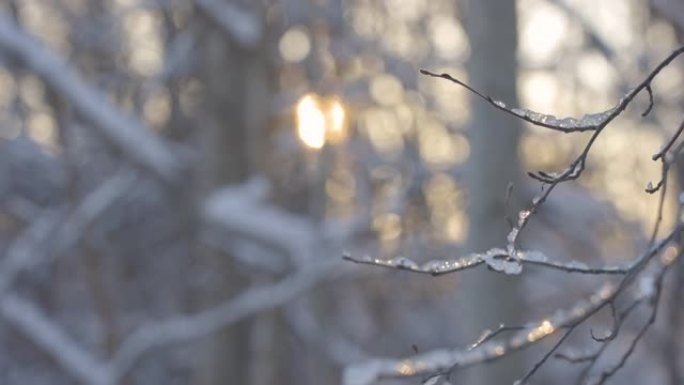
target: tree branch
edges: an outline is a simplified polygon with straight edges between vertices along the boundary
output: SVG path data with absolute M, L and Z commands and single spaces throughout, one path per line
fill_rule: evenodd
M 30 36 L 10 18 L 0 12 L 0 50 L 20 60 L 23 64 L 42 78 L 47 86 L 70 102 L 81 117 L 88 121 L 97 132 L 136 163 L 167 181 L 175 181 L 180 177 L 182 166 L 171 150 L 170 146 L 152 132 L 140 121 L 109 103 L 104 94 L 86 83 L 68 63 Z

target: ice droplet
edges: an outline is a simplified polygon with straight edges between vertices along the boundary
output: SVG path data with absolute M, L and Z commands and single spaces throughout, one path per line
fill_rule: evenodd
M 515 108 L 511 109 L 511 111 L 512 113 L 519 117 L 525 117 L 526 115 L 526 111 L 522 109 L 518 108 Z

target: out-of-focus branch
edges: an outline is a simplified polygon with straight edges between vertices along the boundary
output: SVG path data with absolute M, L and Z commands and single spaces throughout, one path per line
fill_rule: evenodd
M 666 18 L 670 22 L 674 24 L 680 31 L 684 31 L 684 4 L 677 0 L 650 0 L 651 7 Z
M 311 222 L 302 217 L 290 213 L 266 203 L 264 197 L 268 192 L 268 186 L 262 186 L 261 182 L 256 179 L 239 187 L 228 187 L 217 190 L 206 199 L 202 208 L 202 216 L 205 234 L 209 236 L 210 242 L 215 243 L 215 237 L 211 241 L 211 234 L 221 234 L 225 240 L 225 234 L 258 243 L 278 252 L 285 254 L 296 262 L 310 262 L 310 256 L 315 240 L 315 230 Z
M 89 225 L 98 218 L 132 186 L 136 179 L 134 173 L 122 172 L 104 182 L 93 191 L 69 214 L 64 210 L 52 209 L 35 219 L 32 224 L 19 239 L 12 243 L 0 265 L 0 313 L 2 317 L 19 329 L 25 336 L 50 355 L 69 373 L 84 383 L 108 385 L 111 377 L 104 364 L 95 359 L 93 355 L 70 338 L 66 334 L 59 326 L 48 319 L 32 304 L 7 291 L 12 283 L 20 273 L 39 263 L 44 263 L 61 254 L 79 242 Z
M 262 23 L 255 14 L 234 4 L 224 0 L 196 0 L 195 3 L 198 9 L 207 17 L 219 25 L 228 35 L 233 40 L 245 48 L 255 48 L 260 42 L 264 33 L 264 27 Z
M 172 151 L 170 146 L 144 126 L 139 120 L 125 113 L 111 104 L 103 93 L 87 84 L 68 63 L 30 36 L 18 25 L 6 15 L 0 14 L 0 51 L 19 60 L 27 67 L 43 79 L 46 85 L 71 103 L 76 111 L 103 137 L 139 165 L 153 172 L 164 180 L 169 181 L 177 180 L 180 176 L 182 168 L 181 164 Z
M 115 355 L 111 363 L 112 370 L 117 380 L 127 373 L 138 361 L 141 357 L 152 350 L 195 339 L 218 331 L 227 326 L 256 313 L 279 306 L 310 289 L 326 277 L 339 264 L 334 261 L 312 264 L 301 270 L 274 284 L 246 290 L 234 298 L 214 308 L 192 315 L 174 317 L 166 320 L 152 322 L 139 328 L 131 334 L 123 341 L 119 350 Z
M 46 317 L 31 303 L 13 294 L 5 294 L 0 300 L 0 311 L 3 317 L 36 345 L 46 352 L 68 372 L 84 384 L 103 385 L 113 385 L 114 383 L 109 381 L 109 372 L 105 364 L 94 357 L 92 353 L 80 346 L 67 335 L 62 328 L 52 322 Z
M 286 319 L 296 335 L 307 342 L 315 345 L 333 362 L 341 367 L 369 358 L 368 355 L 358 346 L 334 331 L 326 330 L 318 321 L 312 310 L 307 298 L 303 298 L 295 302 L 285 308 L 285 313 Z
M 59 255 L 74 245 L 80 240 L 88 226 L 99 217 L 126 192 L 130 189 L 136 179 L 134 174 L 127 172 L 121 172 L 103 183 L 93 191 L 69 214 L 64 210 L 51 209 L 33 221 L 30 227 L 16 240 L 9 247 L 0 265 L 0 297 L 19 273 L 39 263 L 45 262 L 50 257 Z

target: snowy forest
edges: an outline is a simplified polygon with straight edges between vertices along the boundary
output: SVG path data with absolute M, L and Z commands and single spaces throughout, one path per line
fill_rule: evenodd
M 684 240 L 684 2 L 672 0 L 0 0 L 0 383 L 10 385 L 175 385 L 299 385 L 684 384 Z

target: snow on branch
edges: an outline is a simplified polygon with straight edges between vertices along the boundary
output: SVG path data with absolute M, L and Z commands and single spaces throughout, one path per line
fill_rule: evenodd
M 304 218 L 267 204 L 262 197 L 268 194 L 269 186 L 264 186 L 261 180 L 252 180 L 238 187 L 227 187 L 218 189 L 211 194 L 205 201 L 202 208 L 202 217 L 207 234 L 217 233 L 225 240 L 227 234 L 240 237 L 268 247 L 276 251 L 284 253 L 296 262 L 305 262 L 310 261 L 310 255 L 315 241 L 314 236 L 315 232 L 312 223 Z
M 684 223 L 680 222 L 661 242 L 655 242 L 663 215 L 665 194 L 671 165 L 684 149 L 684 142 L 672 149 L 684 130 L 684 122 L 652 160 L 661 162 L 661 180 L 654 186 L 650 182 L 645 191 L 649 193 L 661 192 L 657 216 L 648 250 L 628 265 L 591 268 L 577 262 L 563 263 L 550 261 L 542 253 L 519 251 L 517 245 L 520 234 L 554 189 L 561 183 L 579 178 L 583 171 L 589 153 L 596 140 L 609 123 L 622 113 L 635 97 L 644 89 L 649 95 L 649 105 L 641 116 L 646 116 L 653 108 L 653 94 L 651 83 L 658 73 L 684 52 L 684 47 L 680 47 L 659 64 L 641 83 L 621 98 L 615 107 L 602 113 L 586 115 L 580 119 L 569 118 L 561 119 L 532 111 L 508 108 L 505 104 L 486 95 L 447 74 L 435 74 L 421 69 L 423 74 L 452 81 L 485 100 L 494 107 L 533 124 L 565 132 L 594 131 L 583 150 L 567 168 L 557 173 L 536 172 L 528 175 L 543 183 L 542 193 L 533 199 L 531 207 L 518 213 L 518 219 L 507 236 L 506 250 L 495 248 L 481 254 L 474 254 L 452 261 L 432 261 L 422 265 L 406 258 L 383 260 L 368 257 L 359 259 L 346 256 L 342 258 L 354 262 L 438 275 L 462 270 L 483 264 L 496 271 L 511 274 L 520 273 L 523 264 L 534 264 L 563 271 L 590 274 L 617 274 L 622 276 L 618 285 L 607 282 L 588 299 L 579 301 L 572 309 L 558 311 L 551 317 L 529 325 L 502 342 L 491 341 L 497 334 L 518 329 L 514 327 L 500 327 L 496 332 L 488 332 L 468 349 L 447 349 L 437 350 L 405 359 L 376 359 L 347 367 L 344 379 L 344 385 L 366 385 L 384 377 L 428 376 L 426 383 L 432 384 L 448 377 L 453 370 L 498 359 L 510 352 L 528 346 L 561 330 L 563 335 L 517 384 L 524 384 L 552 356 L 574 329 L 604 307 L 611 306 L 614 322 L 613 331 L 605 338 L 592 337 L 603 345 L 598 351 L 586 357 L 572 358 L 571 362 L 591 362 L 581 377 L 586 377 L 607 346 L 617 335 L 621 324 L 633 308 L 644 302 L 649 302 L 651 309 L 650 317 L 622 354 L 618 363 L 596 375 L 598 383 L 603 383 L 622 367 L 633 351 L 636 345 L 653 323 L 657 312 L 663 278 L 667 268 L 681 255 Z M 614 300 L 638 278 L 640 279 L 638 295 L 631 305 L 617 315 Z M 643 273 L 648 263 L 670 243 L 677 243 L 663 254 L 655 273 Z
M 577 326 L 614 301 L 655 256 L 660 254 L 671 242 L 675 241 L 679 243 L 682 230 L 680 225 L 671 233 L 640 256 L 632 266 L 629 271 L 618 284 L 605 283 L 589 297 L 578 301 L 572 308 L 559 310 L 549 317 L 529 324 L 523 327 L 502 327 L 494 332 L 484 333 L 476 343 L 467 348 L 434 350 L 411 357 L 402 359 L 379 358 L 348 366 L 344 372 L 343 385 L 369 385 L 383 378 L 391 378 L 421 376 L 432 378 L 447 376 L 454 370 L 484 363 L 499 359 L 514 351 L 527 347 L 555 334 L 562 329 L 565 333 L 564 337 Z M 501 331 L 521 330 L 502 341 L 493 340 Z M 665 258 L 664 268 L 674 262 Z M 551 354 L 547 354 L 543 359 L 542 364 Z M 550 353 L 560 346 L 559 342 Z M 541 366 L 536 364 L 534 370 Z M 655 291 L 650 294 L 655 295 Z
M 153 172 L 165 180 L 170 181 L 177 180 L 182 169 L 181 165 L 172 152 L 170 146 L 157 136 L 136 118 L 125 113 L 110 103 L 104 94 L 86 83 L 66 61 L 42 45 L 27 33 L 9 17 L 0 13 L 0 51 L 17 59 L 44 80 L 45 84 L 70 102 L 81 117 L 88 121 L 97 132 L 139 165 Z
M 514 257 L 510 256 L 507 251 L 500 248 L 493 248 L 484 253 L 476 253 L 453 260 L 435 260 L 420 264 L 408 258 L 402 257 L 387 260 L 379 259 L 368 256 L 361 258 L 355 258 L 349 255 L 343 255 L 344 259 L 356 263 L 393 268 L 437 276 L 451 273 L 475 267 L 485 263 L 491 270 L 508 274 L 517 274 L 521 272 L 524 264 L 534 265 L 564 271 L 570 273 L 578 273 L 598 275 L 603 274 L 614 274 L 618 275 L 625 274 L 629 271 L 629 266 L 617 265 L 613 266 L 609 265 L 602 267 L 590 267 L 580 262 L 575 261 L 567 262 L 552 261 L 543 253 L 536 251 L 517 251 Z
M 93 357 L 92 353 L 80 346 L 67 335 L 62 328 L 52 322 L 45 316 L 31 303 L 13 294 L 4 294 L 0 300 L 0 312 L 5 320 L 19 330 L 36 345 L 46 352 L 67 371 L 81 382 L 87 384 L 110 385 L 115 383 L 108 381 L 109 375 L 107 367 L 99 360 Z
M 75 209 L 69 214 L 66 209 L 49 209 L 35 219 L 24 233 L 9 246 L 0 264 L 0 296 L 6 291 L 20 272 L 28 269 L 39 263 L 44 263 L 52 257 L 58 256 L 79 242 L 86 229 L 131 188 L 137 179 L 133 173 L 124 171 L 117 174 L 101 184 L 85 197 Z
M 255 48 L 260 42 L 264 33 L 264 28 L 260 19 L 253 13 L 225 0 L 196 0 L 197 7 L 201 11 L 208 17 L 219 25 L 232 39 L 245 48 Z
M 587 114 L 579 118 L 568 117 L 564 118 L 558 118 L 552 115 L 536 112 L 528 109 L 512 108 L 507 107 L 505 103 L 490 96 L 484 94 L 458 79 L 446 73 L 439 74 L 423 69 L 419 71 L 425 75 L 445 79 L 457 84 L 486 101 L 495 108 L 535 125 L 567 133 L 587 131 L 600 131 L 613 120 L 622 113 L 631 102 L 641 91 L 646 90 L 650 97 L 650 105 L 643 115 L 647 114 L 651 109 L 653 100 L 652 95 L 651 83 L 654 78 L 677 57 L 684 52 L 684 46 L 674 51 L 665 59 L 639 84 L 621 98 L 614 107 L 602 112 Z
M 138 361 L 141 357 L 152 350 L 196 339 L 210 334 L 256 313 L 280 306 L 309 290 L 328 276 L 338 265 L 334 260 L 321 263 L 311 263 L 301 270 L 276 283 L 249 289 L 224 303 L 208 310 L 192 315 L 179 316 L 164 320 L 152 321 L 147 325 L 142 326 L 128 336 L 122 343 L 111 363 L 112 368 L 116 381 L 125 375 Z
M 12 294 L 7 293 L 0 297 L 0 314 L 21 331 L 38 346 L 53 357 L 64 369 L 85 384 L 108 385 L 117 384 L 135 365 L 143 356 L 153 350 L 196 339 L 210 334 L 256 313 L 280 306 L 307 291 L 327 277 L 339 265 L 335 260 L 321 263 L 312 264 L 274 284 L 248 289 L 234 298 L 218 306 L 193 315 L 179 316 L 164 320 L 154 321 L 137 329 L 124 340 L 113 358 L 107 362 L 102 362 L 94 358 L 92 353 L 81 347 L 64 333 L 62 328 L 48 319 L 32 304 Z

